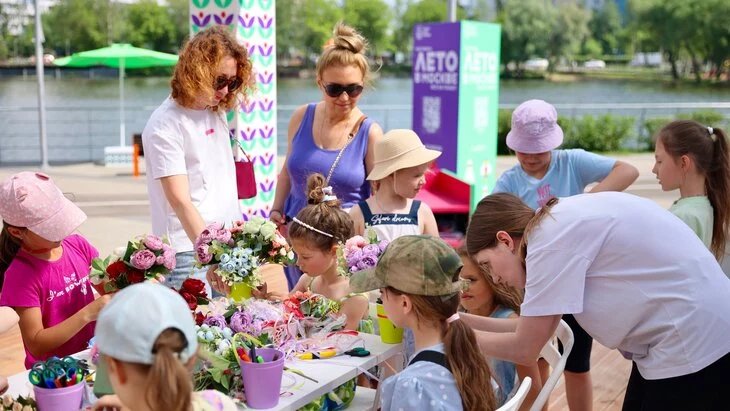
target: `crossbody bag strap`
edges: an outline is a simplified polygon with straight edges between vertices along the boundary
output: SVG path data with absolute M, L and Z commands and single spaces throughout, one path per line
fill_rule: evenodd
M 438 351 L 430 350 L 425 350 L 418 353 L 408 364 L 411 365 L 421 361 L 429 362 L 437 364 L 442 366 L 448 370 L 451 371 L 451 370 L 446 360 L 445 354 Z
M 237 154 L 239 148 L 240 150 L 246 158 L 248 162 L 252 162 L 250 157 L 244 149 L 239 139 L 235 138 L 233 138 L 234 141 L 236 146 L 237 146 L 236 152 Z M 234 155 L 234 160 L 238 161 L 239 157 L 238 156 Z
M 340 160 L 345 150 L 349 145 L 360 128 L 362 124 L 367 117 L 363 114 L 355 124 L 352 130 L 349 134 L 346 143 L 339 152 L 337 156 L 330 169 L 325 182 L 325 186 L 329 186 L 329 183 L 334 171 Z

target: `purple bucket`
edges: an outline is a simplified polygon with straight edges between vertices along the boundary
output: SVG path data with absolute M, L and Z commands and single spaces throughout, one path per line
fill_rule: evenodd
M 247 405 L 252 408 L 257 409 L 263 409 L 275 407 L 279 402 L 285 357 L 283 352 L 275 349 L 265 348 L 256 349 L 256 354 L 264 359 L 264 363 L 240 362 L 241 372 Z M 277 357 L 277 361 L 272 361 L 275 356 Z
M 33 387 L 37 406 L 40 411 L 77 411 L 82 407 L 83 396 L 86 384 L 83 382 L 68 387 L 56 388 L 43 388 L 36 386 Z

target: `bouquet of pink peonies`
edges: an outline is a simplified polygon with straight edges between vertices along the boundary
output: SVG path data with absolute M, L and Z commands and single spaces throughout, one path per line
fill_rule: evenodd
M 359 271 L 375 267 L 380 256 L 389 243 L 387 240 L 379 240 L 377 235 L 372 228 L 368 228 L 365 233 L 365 237 L 358 235 L 347 240 L 344 245 L 339 247 L 338 252 L 338 269 L 341 275 L 349 275 Z
M 96 258 L 92 260 L 90 278 L 91 283 L 100 294 L 115 292 L 127 286 L 145 281 L 151 281 L 164 282 L 164 276 L 174 269 L 176 264 L 175 253 L 166 240 L 153 235 L 143 235 L 134 240 L 128 242 L 127 247 L 120 247 L 109 256 L 105 258 Z
M 292 264 L 294 260 L 294 254 L 290 247 L 273 222 L 266 220 L 261 217 L 256 216 L 245 222 L 239 221 L 234 222 L 229 230 L 216 223 L 210 225 L 200 234 L 195 243 L 196 258 L 198 267 L 218 264 L 216 272 L 228 285 L 239 284 L 245 284 L 253 288 L 262 284 L 258 271 L 263 264 Z

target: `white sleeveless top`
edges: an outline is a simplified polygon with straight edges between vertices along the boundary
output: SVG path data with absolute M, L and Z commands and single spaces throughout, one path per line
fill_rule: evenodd
M 418 219 L 418 211 L 422 202 L 418 200 L 408 200 L 412 202 L 409 214 L 382 213 L 380 214 L 373 214 L 369 206 L 366 201 L 360 201 L 358 204 L 363 214 L 365 226 L 373 229 L 378 236 L 378 240 L 383 240 L 392 241 L 402 236 L 409 235 L 421 235 Z

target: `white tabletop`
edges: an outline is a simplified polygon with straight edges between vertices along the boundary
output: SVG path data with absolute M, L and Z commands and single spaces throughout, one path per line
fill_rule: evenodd
M 291 372 L 285 372 L 282 382 L 282 392 L 290 393 L 281 397 L 278 405 L 270 410 L 295 410 L 315 400 L 355 377 L 366 370 L 402 352 L 401 344 L 386 344 L 382 342 L 379 336 L 363 333 L 359 333 L 367 349 L 372 354 L 367 357 L 360 357 L 340 356 L 323 360 L 291 360 L 286 362 L 287 367 L 298 370 L 319 382 L 316 383 Z M 32 392 L 32 386 L 28 378 L 28 370 L 9 377 L 9 389 L 6 394 L 16 397 L 20 395 L 27 396 Z M 78 353 L 75 357 L 88 359 L 88 350 Z M 93 396 L 89 388 L 88 393 Z

